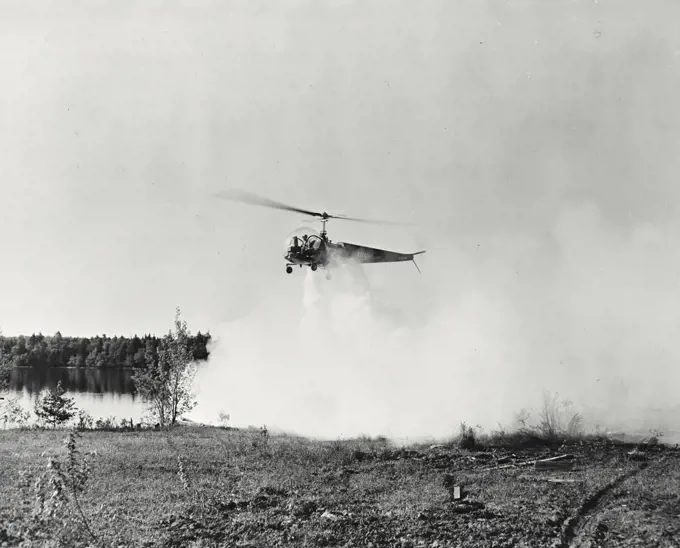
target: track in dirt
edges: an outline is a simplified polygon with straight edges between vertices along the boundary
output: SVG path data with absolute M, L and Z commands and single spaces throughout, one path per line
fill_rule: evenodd
M 600 512 L 614 490 L 626 481 L 635 476 L 647 467 L 647 463 L 643 463 L 642 465 L 622 475 L 612 482 L 603 487 L 585 500 L 575 515 L 567 521 L 566 525 L 562 534 L 561 541 L 558 548 L 575 548 L 581 545 L 583 535 L 586 534 L 586 527 L 592 518 Z

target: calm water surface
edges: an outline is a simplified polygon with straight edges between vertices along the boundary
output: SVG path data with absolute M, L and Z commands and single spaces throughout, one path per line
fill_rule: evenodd
M 139 422 L 144 414 L 144 404 L 134 395 L 133 370 L 128 368 L 17 368 L 12 371 L 10 379 L 10 390 L 6 397 L 19 397 L 24 408 L 32 410 L 37 397 L 43 389 L 54 388 L 60 380 L 68 395 L 75 399 L 76 407 L 90 413 L 94 419 L 111 417 L 124 418 Z

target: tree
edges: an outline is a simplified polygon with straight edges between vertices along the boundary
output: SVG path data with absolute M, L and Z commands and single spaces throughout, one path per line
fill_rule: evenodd
M 59 424 L 66 422 L 75 416 L 77 409 L 75 409 L 75 400 L 64 395 L 66 392 L 59 380 L 56 387 L 48 391 L 44 391 L 37 399 L 35 405 L 35 413 L 40 420 L 49 424 L 55 427 Z
M 8 388 L 9 384 L 10 372 L 11 368 L 10 363 L 10 356 L 5 351 L 5 339 L 2 334 L 2 332 L 0 329 L 0 391 L 3 391 Z
M 169 399 L 168 391 L 167 368 L 168 368 L 167 361 L 164 356 L 159 360 L 160 348 L 158 354 L 154 355 L 147 349 L 145 356 L 146 368 L 135 370 L 133 375 L 133 379 L 135 390 L 141 397 L 144 402 L 148 404 L 151 417 L 158 421 L 161 426 L 165 426 L 168 416 L 167 407 Z
M 146 368 L 137 370 L 133 377 L 137 393 L 149 404 L 149 410 L 154 418 L 162 426 L 175 424 L 179 417 L 193 409 L 197 403 L 192 388 L 194 377 L 196 372 L 194 355 L 192 351 L 192 339 L 186 323 L 181 318 L 180 308 L 176 307 L 175 329 L 161 339 L 154 354 L 152 345 L 148 345 L 145 355 Z
M 145 349 L 151 348 L 155 354 L 159 339 L 155 336 L 147 335 L 142 339 L 136 336 L 134 338 L 97 336 L 91 338 L 70 337 L 62 336 L 59 331 L 52 336 L 45 336 L 40 335 L 7 337 L 1 339 L 5 363 L 8 369 L 16 367 L 46 368 L 70 366 L 98 368 L 128 366 L 142 369 L 146 366 Z M 207 361 L 209 354 L 208 345 L 210 341 L 210 334 L 203 335 L 200 331 L 192 337 L 190 346 L 194 362 Z
M 26 413 L 15 398 L 6 399 L 0 395 L 0 417 L 3 422 L 3 426 L 6 427 L 7 423 L 16 423 L 21 425 L 26 422 L 29 418 Z M 12 368 L 11 357 L 5 346 L 6 341 L 0 329 L 0 392 L 3 392 L 9 388 L 10 380 L 10 373 Z

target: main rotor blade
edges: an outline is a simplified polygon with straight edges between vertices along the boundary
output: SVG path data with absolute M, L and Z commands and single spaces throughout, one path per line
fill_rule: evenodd
M 391 221 L 377 220 L 361 218 L 345 216 L 343 215 L 329 215 L 329 217 L 343 220 L 359 222 L 374 224 L 391 225 L 412 226 L 412 223 L 410 223 Z
M 312 211 L 294 207 L 284 204 L 280 202 L 261 197 L 245 191 L 235 190 L 219 191 L 211 195 L 217 198 L 254 205 L 295 212 L 318 217 L 325 217 L 322 213 Z
M 300 213 L 324 219 L 328 219 L 332 218 L 336 219 L 367 223 L 375 224 L 392 225 L 411 226 L 413 223 L 404 223 L 400 222 L 376 220 L 338 215 L 333 215 L 326 212 L 322 213 L 290 206 L 283 203 L 256 195 L 252 193 L 241 190 L 228 190 L 213 193 L 212 196 L 218 198 L 247 204 Z

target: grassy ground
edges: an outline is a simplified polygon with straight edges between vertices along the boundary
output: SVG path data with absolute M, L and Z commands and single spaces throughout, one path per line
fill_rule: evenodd
M 63 538 L 69 546 L 339 546 L 375 547 L 514 546 L 680 546 L 680 451 L 657 445 L 644 446 L 642 453 L 628 454 L 635 447 L 593 439 L 548 445 L 534 439 L 507 438 L 485 446 L 461 450 L 456 444 L 396 448 L 381 439 L 325 442 L 208 427 L 182 427 L 168 431 L 83 432 L 76 449 L 90 461 L 89 477 L 75 503 L 68 491 L 69 477 L 77 479 L 79 455 L 63 447 L 66 431 L 0 431 L 0 546 L 17 546 L 19 537 Z M 63 500 L 51 516 L 45 509 L 34 518 L 30 513 L 40 506 L 33 481 L 46 471 L 50 457 L 63 464 L 45 477 L 47 500 Z M 535 470 L 531 460 L 566 453 L 574 455 L 572 471 L 552 472 Z M 463 499 L 453 499 L 453 486 L 462 487 Z

